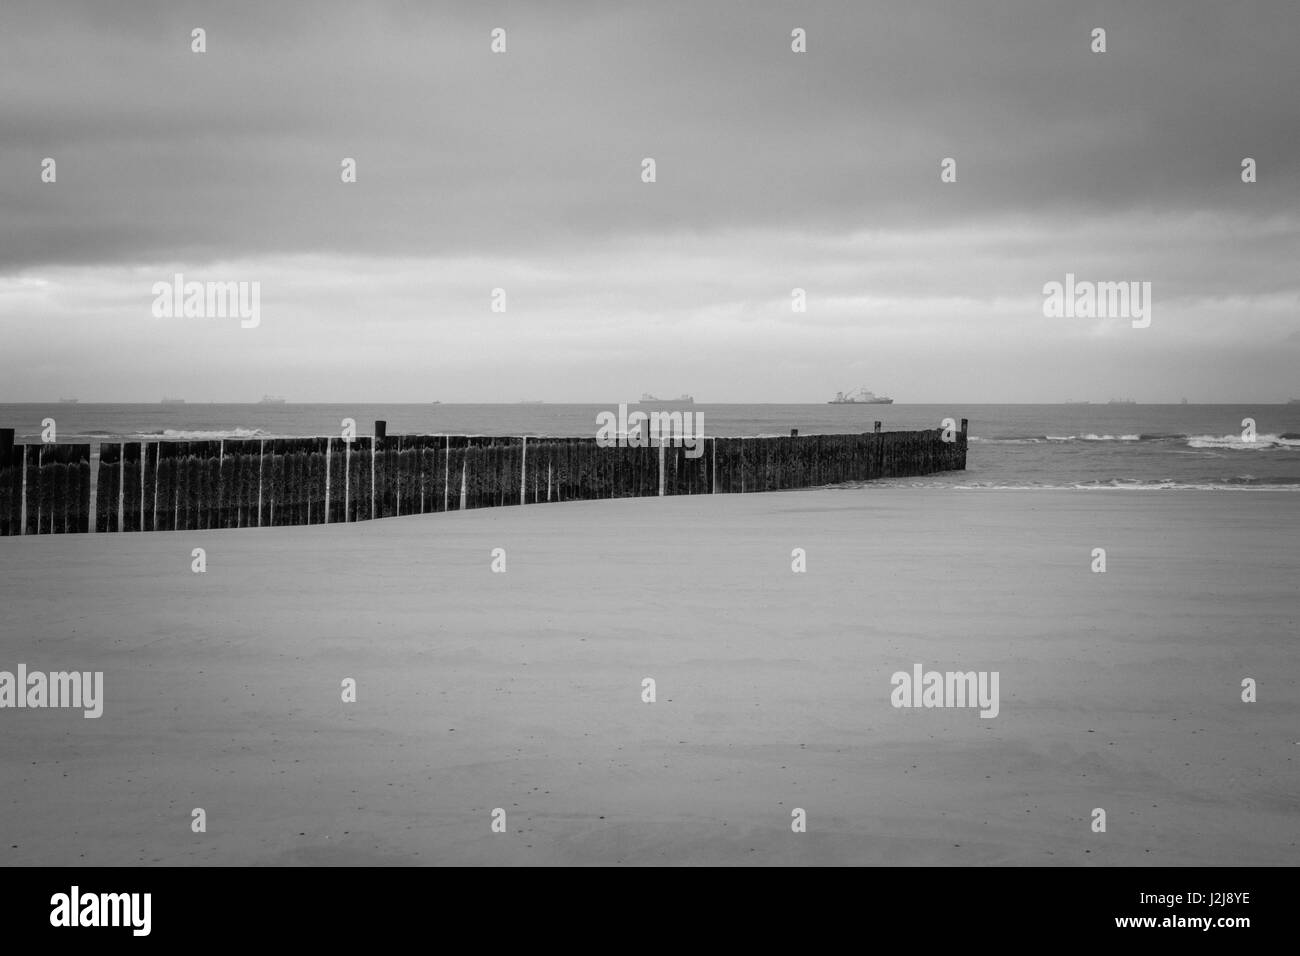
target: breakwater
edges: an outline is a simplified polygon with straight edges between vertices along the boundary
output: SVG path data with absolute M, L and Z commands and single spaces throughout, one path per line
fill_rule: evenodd
M 339 523 L 476 508 L 618 497 L 763 492 L 965 469 L 968 425 L 963 418 L 960 430 L 880 431 L 859 434 L 705 439 L 694 456 L 681 446 L 607 447 L 590 438 L 386 435 L 383 423 L 376 423 L 376 437 L 335 437 L 193 441 L 104 442 L 99 447 L 93 482 L 91 444 L 15 444 L 13 429 L 0 429 L 0 535 L 185 530 Z

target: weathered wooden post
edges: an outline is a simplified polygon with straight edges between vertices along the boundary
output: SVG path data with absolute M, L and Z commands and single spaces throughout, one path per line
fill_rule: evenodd
M 121 478 L 122 500 L 122 517 L 120 530 L 133 532 L 140 531 L 143 492 L 141 458 L 141 442 L 122 444 L 122 474 Z
M 190 442 L 168 442 L 169 448 L 173 453 L 172 459 L 173 479 L 171 500 L 172 504 L 171 512 L 173 522 L 167 530 L 183 530 L 187 529 L 189 477 L 188 467 L 190 458 Z
M 114 443 L 101 443 L 99 449 L 99 466 L 96 487 L 95 518 L 95 533 L 117 532 L 118 528 L 118 510 L 121 493 L 120 481 L 121 477 L 121 445 Z M 0 462 L 3 462 L 4 449 L 0 448 Z
M 791 430 L 790 437 L 798 437 L 799 433 L 797 428 Z
M 880 433 L 882 428 L 882 423 L 879 421 L 875 421 L 874 424 L 874 430 L 873 428 L 874 433 Z
M 156 442 L 157 452 L 157 463 L 154 502 L 154 529 L 159 531 L 174 530 L 175 508 L 175 453 L 178 442 Z
M 32 535 L 39 533 L 40 507 L 40 466 L 45 444 L 25 445 L 23 490 L 24 506 L 24 535 Z
M 0 537 L 21 533 L 21 528 L 13 521 L 14 502 L 20 498 L 22 485 L 21 467 L 22 449 L 18 448 L 16 457 L 14 443 L 15 431 L 11 428 L 0 429 Z M 18 513 L 21 514 L 21 504 L 19 500 Z
M 382 420 L 376 420 L 374 424 L 374 436 L 377 442 L 386 438 L 386 421 Z
M 91 504 L 91 445 L 87 443 L 73 445 L 69 460 L 69 495 L 75 494 L 75 501 L 70 504 L 67 527 L 68 532 L 86 533 L 90 532 Z
M 144 442 L 142 446 L 141 473 L 142 492 L 141 531 L 156 531 L 155 518 L 156 520 L 159 442 Z

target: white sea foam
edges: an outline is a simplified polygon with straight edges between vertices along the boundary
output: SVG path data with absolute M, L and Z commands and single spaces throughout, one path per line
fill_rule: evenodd
M 1266 451 L 1292 449 L 1300 449 L 1300 440 L 1282 437 L 1275 434 L 1265 434 L 1257 435 L 1254 441 L 1243 441 L 1240 434 L 1230 434 L 1224 436 L 1202 435 L 1189 437 L 1187 443 L 1189 447 L 1201 449 L 1214 448 L 1244 451 Z
M 1300 492 L 1300 484 L 1275 484 L 1271 483 L 1243 484 L 1209 481 L 1197 482 L 1160 481 L 1156 482 L 1117 481 L 1113 483 L 1032 484 L 1009 482 L 972 484 L 953 484 L 953 488 L 959 490 L 983 490 L 1048 491 L 1059 490 L 1082 491 L 1182 491 L 1190 490 L 1251 492 L 1258 491 L 1277 491 L 1295 493 Z
M 245 439 L 271 437 L 268 432 L 255 428 L 235 428 L 220 430 L 198 430 L 166 429 L 156 433 L 138 436 L 143 439 L 151 440 L 160 438 L 164 440 L 181 440 L 196 441 L 230 439 Z

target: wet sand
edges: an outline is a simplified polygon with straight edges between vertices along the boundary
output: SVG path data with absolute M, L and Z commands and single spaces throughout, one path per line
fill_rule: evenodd
M 104 671 L 103 717 L 62 710 L 0 709 L 0 864 L 1284 864 L 1300 859 L 1300 495 L 1277 492 L 986 491 L 871 487 L 768 494 L 564 503 L 393 519 L 352 526 L 0 539 L 0 669 Z M 894 709 L 890 675 L 919 663 L 927 669 L 1000 672 L 1000 712 L 991 720 L 970 709 Z M 1242 678 L 1258 680 L 1258 703 L 1241 702 Z M 792 548 L 806 549 L 807 573 L 791 573 Z M 194 547 L 206 549 L 207 573 L 190 572 Z M 807 810 L 807 833 L 790 831 L 794 807 Z M 1107 549 L 1107 573 L 1090 571 L 1095 547 Z M 1106 809 L 1107 832 L 1092 833 L 1090 812 Z M 505 809 L 507 833 L 491 832 L 492 809 Z M 505 548 L 507 572 L 492 573 L 492 549 Z M 357 702 L 341 701 L 343 679 L 357 680 Z M 191 832 L 194 807 L 206 810 L 207 832 Z M 656 703 L 641 702 L 644 677 L 656 680 Z

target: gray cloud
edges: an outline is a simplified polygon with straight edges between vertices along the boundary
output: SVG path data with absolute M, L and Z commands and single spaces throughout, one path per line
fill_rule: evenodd
M 298 252 L 431 255 L 600 242 L 617 235 L 745 227 L 836 231 L 971 221 L 1011 213 L 1060 218 L 1124 209 L 1264 211 L 1295 205 L 1300 72 L 1291 44 L 1300 22 L 1295 3 L 1173 3 L 1078 5 L 1025 1 L 964 4 L 754 3 L 495 5 L 131 5 L 106 16 L 92 3 L 70 18 L 64 8 L 22 5 L 8 14 L 3 43 L 6 147 L 0 169 L 7 221 L 0 258 L 4 266 Z M 1260 160 L 1261 182 L 1243 190 L 1236 171 L 1243 154 Z M 45 154 L 59 161 L 59 188 L 45 189 L 35 174 Z M 959 184 L 937 189 L 938 161 L 946 155 L 958 159 Z M 649 154 L 659 162 L 659 183 L 650 191 L 638 181 L 639 160 Z M 498 24 L 511 31 L 507 56 L 488 53 L 488 30 Z M 338 183 L 339 160 L 356 157 L 361 179 L 354 189 Z M 1111 51 L 1098 57 L 1087 49 L 1092 25 L 1106 26 Z M 209 53 L 188 53 L 188 30 L 197 23 L 208 29 Z M 810 32 L 807 56 L 789 53 L 789 30 L 797 24 Z
M 1009 369 L 1052 364 L 1075 332 L 1043 327 L 1035 299 L 1042 284 L 1067 272 L 1154 282 L 1167 335 L 1155 354 L 1099 339 L 1074 352 L 1094 376 L 1128 365 L 1184 389 L 1173 358 L 1222 348 L 1222 330 L 1248 321 L 1275 343 L 1295 324 L 1300 223 L 1296 130 L 1300 128 L 1299 6 L 1289 0 L 1246 2 L 787 2 L 466 4 L 8 3 L 0 10 L 0 206 L 1 315 L 10 328 L 75 328 L 86 355 L 68 354 L 67 375 L 82 371 L 110 338 L 152 354 L 158 329 L 138 322 L 137 291 L 175 267 L 192 272 L 237 262 L 238 278 L 262 276 L 288 342 L 382 318 L 409 347 L 482 333 L 484 289 L 509 281 L 519 309 L 495 321 L 494 363 L 512 365 L 527 394 L 550 394 L 517 349 L 540 324 L 571 349 L 565 366 L 581 379 L 600 360 L 639 361 L 591 330 L 612 326 L 623 336 L 669 326 L 714 343 L 746 329 L 749 358 L 790 355 L 791 395 L 819 381 L 819 363 L 858 341 L 862 328 L 896 339 L 896 363 L 949 335 L 954 351 Z M 1225 389 L 1256 383 L 1264 356 L 1217 354 Z M 236 378 L 241 347 L 211 352 L 211 389 Z M 787 307 L 790 286 L 803 284 L 822 306 L 796 323 Z M 738 367 L 718 380 L 729 398 L 764 398 Z M 299 273 L 300 261 L 366 278 L 331 296 L 328 274 Z M 986 397 L 1031 399 L 1056 382 L 1048 375 Z M 413 272 L 393 289 L 375 285 L 386 261 Z M 489 29 L 509 30 L 509 54 L 488 53 Z M 638 176 L 641 157 L 657 159 L 659 182 L 646 187 Z M 921 393 L 955 381 L 949 371 L 915 379 Z M 1239 182 L 1241 157 L 1259 160 L 1259 183 Z M 938 183 L 939 160 L 957 158 L 958 183 Z M 360 182 L 340 184 L 339 161 L 356 157 Z M 189 53 L 191 27 L 207 29 L 209 53 Z M 789 53 L 789 31 L 808 30 L 809 54 Z M 1108 53 L 1088 52 L 1093 26 L 1108 29 Z M 57 158 L 58 184 L 38 181 L 43 156 Z M 53 276 L 38 297 L 19 280 Z M 9 379 L 15 388 L 38 388 L 23 372 Z

